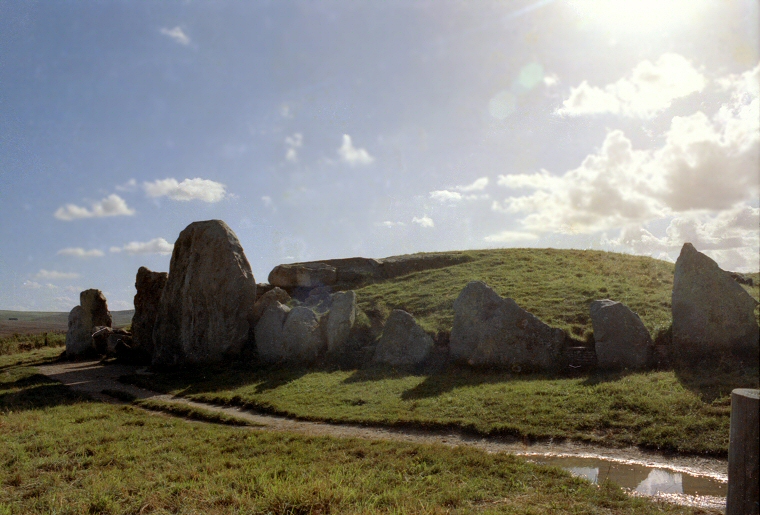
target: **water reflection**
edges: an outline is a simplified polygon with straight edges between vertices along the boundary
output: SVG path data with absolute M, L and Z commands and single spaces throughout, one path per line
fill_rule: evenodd
M 684 494 L 696 496 L 705 496 L 726 497 L 726 483 L 714 478 L 691 475 L 659 468 L 648 467 L 641 465 L 612 462 L 594 458 L 558 457 L 541 457 L 534 460 L 539 463 L 557 466 L 565 469 L 575 476 L 583 477 L 594 483 L 598 483 L 608 480 L 612 481 L 623 487 L 636 491 L 644 495 L 671 494 Z

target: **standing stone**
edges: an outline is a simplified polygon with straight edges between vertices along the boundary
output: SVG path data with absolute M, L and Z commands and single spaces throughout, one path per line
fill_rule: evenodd
M 651 365 L 653 354 L 653 342 L 649 333 L 639 316 L 622 303 L 606 299 L 592 302 L 590 306 L 590 314 L 593 327 L 597 360 L 597 366 L 606 369 L 641 369 Z
M 154 348 L 153 365 L 170 365 L 217 362 L 229 357 L 239 356 L 250 335 L 252 311 L 256 295 L 256 284 L 248 261 L 234 232 L 221 219 L 192 223 L 181 232 L 174 246 L 168 279 L 162 293 L 153 333 Z
M 712 363 L 735 359 L 756 364 L 758 359 L 758 345 L 760 334 L 754 311 L 758 303 L 748 293 L 709 257 L 697 251 L 691 243 L 685 243 L 676 263 L 672 296 L 673 334 L 674 359 L 681 364 Z
M 66 352 L 68 356 L 76 356 L 96 351 L 92 335 L 94 326 L 112 327 L 112 318 L 108 308 L 106 298 L 100 290 L 94 289 L 88 289 L 80 293 L 80 306 L 74 308 L 69 314 L 69 327 L 66 338 Z
M 290 308 L 275 300 L 275 302 L 268 305 L 255 326 L 255 340 L 258 358 L 261 361 L 267 363 L 276 363 L 287 360 L 287 351 L 283 336 L 283 327 L 288 314 L 290 312 Z
M 356 303 L 356 293 L 352 291 L 333 293 L 331 307 L 327 317 L 326 330 L 327 352 L 335 352 L 344 346 L 348 340 L 350 332 L 355 322 L 357 306 Z
M 94 350 L 94 345 L 92 340 L 90 328 L 86 326 L 84 309 L 78 305 L 73 308 L 69 314 L 68 321 L 68 329 L 65 342 L 67 356 L 71 357 L 81 355 Z
M 561 367 L 565 335 L 563 331 L 546 325 L 533 315 L 519 307 L 514 300 L 501 297 L 483 282 L 474 281 L 467 284 L 454 303 L 454 321 L 450 341 L 450 355 L 453 360 L 465 362 L 471 365 L 510 367 L 516 370 L 528 369 L 555 370 Z
M 286 319 L 283 328 L 283 337 L 287 361 L 306 363 L 313 362 L 324 353 L 326 346 L 320 330 L 320 319 L 313 310 L 303 306 L 297 306 L 291 310 Z
M 432 337 L 425 332 L 417 323 L 411 314 L 399 309 L 394 309 L 386 322 L 373 359 L 375 362 L 388 364 L 392 366 L 410 366 L 420 364 L 426 360 L 433 348 L 434 343 Z
M 132 321 L 132 337 L 134 350 L 142 353 L 150 360 L 153 354 L 153 332 L 160 301 L 162 292 L 168 279 L 168 272 L 154 272 L 143 266 L 138 269 L 135 285 L 137 292 L 134 298 L 134 304 L 135 310 Z

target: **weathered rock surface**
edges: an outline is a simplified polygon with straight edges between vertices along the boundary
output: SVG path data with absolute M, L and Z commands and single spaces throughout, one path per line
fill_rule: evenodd
M 80 293 L 80 309 L 74 308 L 69 315 L 69 326 L 66 338 L 66 352 L 68 356 L 76 356 L 95 351 L 94 341 L 92 335 L 94 326 L 101 326 L 112 327 L 112 318 L 108 308 L 106 298 L 100 290 L 94 289 L 88 289 Z
M 355 322 L 357 306 L 356 303 L 356 295 L 354 291 L 348 291 L 346 292 L 339 292 L 332 295 L 332 301 L 327 318 L 325 333 L 327 348 L 327 352 L 335 352 L 342 348 L 348 340 L 352 328 Z
M 261 361 L 267 363 L 275 363 L 284 361 L 288 358 L 287 350 L 283 336 L 283 327 L 288 314 L 291 309 L 276 300 L 267 306 L 262 315 L 255 326 L 255 340 L 258 358 Z
M 622 303 L 606 299 L 593 301 L 590 306 L 590 314 L 593 327 L 597 360 L 598 367 L 606 369 L 642 369 L 652 365 L 653 349 L 653 342 L 649 333 L 639 316 Z
M 257 301 L 266 293 L 274 288 L 275 286 L 268 283 L 257 283 L 256 286 L 256 301 Z
M 269 283 L 290 291 L 299 288 L 313 288 L 325 286 L 333 286 L 338 289 L 350 289 L 374 282 L 420 271 L 445 267 L 469 261 L 472 258 L 460 253 L 424 253 L 376 259 L 358 257 L 278 265 L 269 273 Z
M 267 309 L 271 306 L 278 302 L 284 304 L 291 298 L 286 291 L 278 287 L 274 287 L 259 298 L 255 303 L 253 309 L 253 320 L 254 324 L 257 324 Z
M 314 311 L 304 306 L 297 306 L 290 311 L 286 318 L 282 331 L 287 361 L 303 363 L 309 363 L 314 361 L 324 353 L 326 346 L 320 328 L 320 319 Z
M 735 359 L 757 363 L 760 332 L 754 312 L 757 302 L 734 280 L 710 258 L 696 250 L 691 243 L 685 243 L 676 262 L 672 298 L 674 360 L 679 363 L 718 363 L 724 360 Z
M 292 288 L 296 287 L 311 288 L 322 286 L 335 284 L 337 280 L 337 273 L 336 268 L 322 262 L 311 262 L 309 263 L 285 264 L 276 266 L 269 274 L 268 280 L 271 285 L 283 288 Z
M 168 279 L 162 293 L 154 329 L 154 365 L 171 365 L 215 362 L 226 358 L 239 356 L 249 337 L 252 326 L 252 313 L 256 295 L 256 285 L 249 263 L 235 234 L 222 220 L 211 220 L 192 223 L 181 232 L 174 246 Z
M 132 330 L 133 346 L 144 354 L 148 360 L 152 358 L 154 346 L 153 341 L 153 332 L 162 292 L 168 279 L 168 272 L 154 272 L 143 266 L 138 269 L 135 285 L 137 291 L 134 300 L 135 311 L 132 321 Z
M 65 341 L 66 353 L 70 357 L 82 355 L 90 351 L 94 351 L 94 347 L 91 335 L 91 328 L 86 326 L 84 309 L 80 306 L 76 306 L 69 312 L 68 323 L 68 328 Z
M 384 278 L 393 278 L 421 271 L 442 268 L 470 261 L 470 257 L 464 254 L 458 253 L 421 253 L 417 254 L 387 257 L 381 260 Z
M 450 355 L 453 360 L 479 366 L 491 366 L 510 367 L 517 369 L 555 370 L 561 366 L 565 335 L 563 331 L 546 325 L 533 315 L 518 306 L 513 299 L 501 297 L 483 282 L 473 281 L 464 288 L 454 303 L 454 321 L 450 341 Z
M 420 364 L 426 360 L 432 351 L 434 343 L 432 337 L 426 333 L 417 323 L 411 314 L 399 309 L 394 309 L 387 320 L 381 337 L 376 349 L 373 361 L 394 366 L 410 366 Z

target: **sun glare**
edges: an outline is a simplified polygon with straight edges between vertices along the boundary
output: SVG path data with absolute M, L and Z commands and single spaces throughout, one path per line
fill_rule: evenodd
M 572 8 L 581 16 L 584 21 L 592 22 L 613 31 L 643 32 L 673 28 L 691 20 L 702 13 L 711 0 L 639 0 L 635 1 L 625 0 L 567 0 Z

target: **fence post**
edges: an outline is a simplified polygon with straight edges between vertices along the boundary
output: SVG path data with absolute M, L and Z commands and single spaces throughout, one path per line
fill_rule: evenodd
M 760 480 L 758 463 L 760 442 L 759 415 L 760 411 L 760 390 L 754 389 L 733 389 L 731 397 L 730 439 L 729 448 L 728 485 L 726 515 L 757 515 L 760 511 L 759 484 Z

